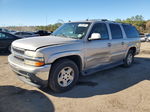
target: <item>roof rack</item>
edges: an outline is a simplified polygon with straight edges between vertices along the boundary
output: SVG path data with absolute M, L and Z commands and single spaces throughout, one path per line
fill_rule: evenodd
M 105 19 L 101 19 L 101 21 L 108 21 L 110 20 Z
M 104 19 L 86 19 L 86 21 L 108 21 L 110 20 Z
M 109 19 L 86 19 L 86 21 L 100 21 L 107 22 L 118 23 L 118 22 L 107 20 Z

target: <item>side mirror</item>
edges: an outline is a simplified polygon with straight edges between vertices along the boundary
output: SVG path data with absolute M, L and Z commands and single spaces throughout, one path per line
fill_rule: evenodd
M 90 36 L 89 40 L 97 40 L 101 39 L 101 35 L 98 33 L 92 33 L 91 38 Z

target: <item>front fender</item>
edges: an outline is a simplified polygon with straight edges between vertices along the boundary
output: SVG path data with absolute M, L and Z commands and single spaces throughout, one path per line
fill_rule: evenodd
M 66 51 L 60 52 L 53 54 L 51 54 L 48 58 L 47 63 L 51 64 L 52 63 L 56 60 L 60 58 L 67 57 L 67 56 L 71 56 L 75 55 L 80 56 L 80 57 L 82 61 L 83 64 L 83 56 L 82 52 L 81 52 L 77 50 L 72 50 L 70 51 Z

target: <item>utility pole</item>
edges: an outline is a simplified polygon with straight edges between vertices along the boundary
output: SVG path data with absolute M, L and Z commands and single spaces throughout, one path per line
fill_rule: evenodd
M 45 28 L 47 32 L 47 14 L 46 16 L 46 28 Z

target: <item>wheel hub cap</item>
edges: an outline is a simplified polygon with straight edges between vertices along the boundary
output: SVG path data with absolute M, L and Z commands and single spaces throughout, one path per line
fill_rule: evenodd
M 74 70 L 70 67 L 66 67 L 64 68 L 59 72 L 58 79 L 58 84 L 62 87 L 66 87 L 70 85 L 74 79 Z
M 132 54 L 129 54 L 127 60 L 128 64 L 131 64 L 133 59 L 133 58 Z

